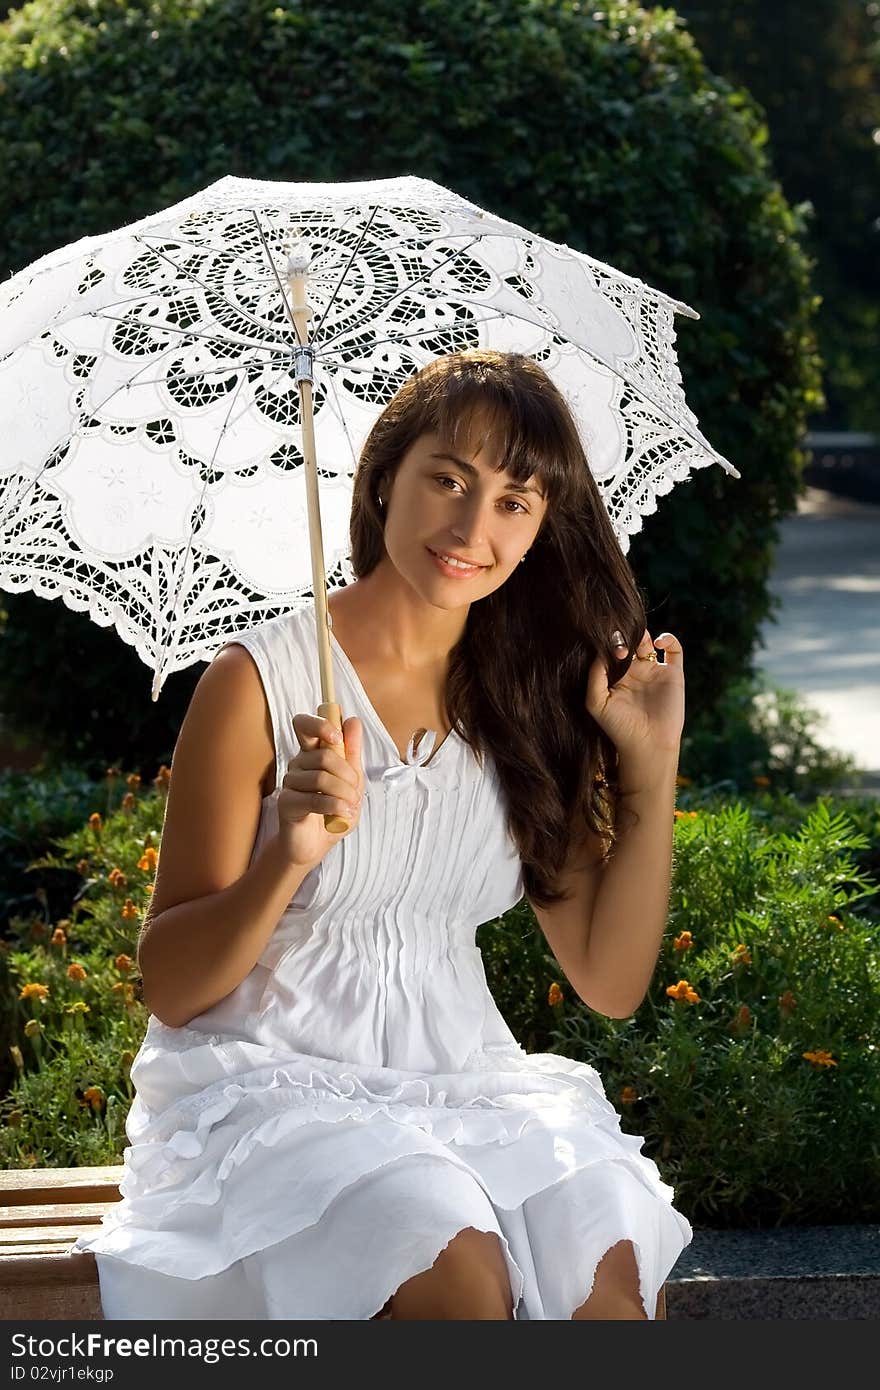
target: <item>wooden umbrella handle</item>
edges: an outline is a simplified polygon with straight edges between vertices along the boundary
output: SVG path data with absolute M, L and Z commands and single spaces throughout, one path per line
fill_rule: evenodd
M 317 712 L 319 717 L 329 720 L 338 730 L 342 732 L 341 706 L 335 702 L 326 702 L 319 704 Z M 349 830 L 352 822 L 338 813 L 324 814 L 324 826 L 331 834 L 341 834 Z M 346 756 L 344 750 L 342 756 Z
M 309 535 L 316 622 L 319 675 L 323 701 L 318 707 L 318 716 L 327 719 L 342 733 L 341 707 L 335 699 L 332 662 L 328 631 L 328 615 L 323 544 L 320 511 L 314 423 L 312 381 L 306 378 L 298 379 L 300 395 L 303 455 L 306 486 Z M 289 270 L 288 281 L 291 291 L 290 309 L 300 344 L 308 344 L 308 322 L 314 311 L 305 298 L 305 262 L 300 261 L 298 269 Z M 331 834 L 342 834 L 350 829 L 351 821 L 338 813 L 324 814 L 324 826 Z

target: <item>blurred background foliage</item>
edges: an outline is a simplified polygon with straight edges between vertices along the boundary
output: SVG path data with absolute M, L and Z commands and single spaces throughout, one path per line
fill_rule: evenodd
M 747 92 L 713 73 L 675 11 L 618 3 L 590 11 L 569 0 L 372 0 L 367 25 L 361 3 L 282 0 L 33 0 L 0 25 L 0 214 L 5 234 L 3 271 L 9 274 L 58 245 L 128 223 L 228 174 L 286 180 L 335 181 L 418 173 L 545 235 L 589 252 L 693 305 L 703 320 L 678 319 L 678 353 L 687 395 L 708 438 L 743 474 L 734 481 L 718 467 L 703 468 L 662 499 L 630 546 L 629 558 L 645 594 L 651 631 L 675 631 L 689 656 L 688 728 L 711 723 L 730 683 L 750 676 L 758 629 L 774 607 L 767 588 L 779 519 L 793 510 L 800 487 L 806 418 L 823 405 L 811 258 L 804 249 L 808 209 L 786 199 L 772 164 L 764 115 Z M 25 741 L 51 758 L 76 758 L 96 772 L 109 759 L 134 765 L 167 759 L 199 669 L 171 680 L 154 708 L 148 670 L 114 632 L 28 593 L 3 596 L 0 618 L 0 705 L 7 739 Z

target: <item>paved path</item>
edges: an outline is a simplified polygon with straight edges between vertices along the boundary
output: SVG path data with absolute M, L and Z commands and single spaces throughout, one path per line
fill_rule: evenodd
M 795 691 L 826 719 L 815 728 L 815 738 L 824 746 L 850 754 L 866 774 L 864 786 L 880 789 L 880 506 L 845 499 L 810 487 L 795 513 L 783 521 L 769 588 L 783 600 L 774 623 L 764 623 L 755 665 L 774 683 Z

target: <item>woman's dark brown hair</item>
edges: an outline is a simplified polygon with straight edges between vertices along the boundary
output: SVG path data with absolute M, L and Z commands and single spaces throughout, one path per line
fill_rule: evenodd
M 420 435 L 435 431 L 452 451 L 476 419 L 486 424 L 500 457 L 499 467 L 520 483 L 534 475 L 544 490 L 548 503 L 540 531 L 525 559 L 496 591 L 470 605 L 465 632 L 451 652 L 445 699 L 449 723 L 471 747 L 481 767 L 486 749 L 495 763 L 508 810 L 508 826 L 521 856 L 525 892 L 541 907 L 567 898 L 557 884 L 576 826 L 584 824 L 604 841 L 606 857 L 614 841 L 618 799 L 616 748 L 585 708 L 587 673 L 597 654 L 602 654 L 612 685 L 629 667 L 647 624 L 641 593 L 615 533 L 565 399 L 538 363 L 523 354 L 474 349 L 438 357 L 406 382 L 376 420 L 363 447 L 355 475 L 350 530 L 352 568 L 357 579 L 368 575 L 385 555 L 383 512 L 377 501 L 380 486 L 390 484 L 405 453 Z M 620 629 L 629 651 L 622 661 L 613 652 L 612 633 Z

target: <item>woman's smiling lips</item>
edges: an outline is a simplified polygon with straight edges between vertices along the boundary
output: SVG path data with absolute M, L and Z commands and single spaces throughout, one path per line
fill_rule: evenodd
M 484 570 L 487 566 L 474 566 L 467 568 L 446 563 L 437 552 L 427 548 L 428 552 L 431 556 L 440 572 L 446 576 L 459 580 L 473 578 Z

